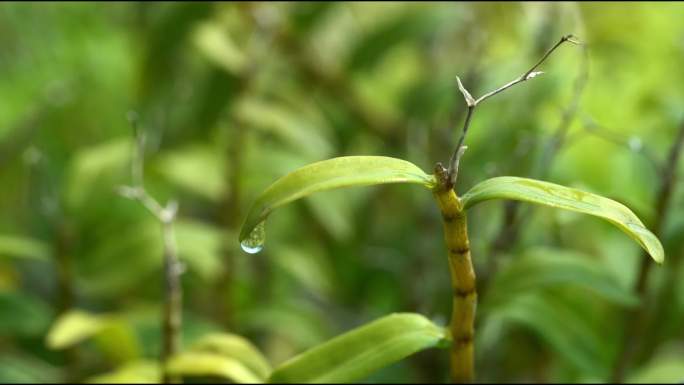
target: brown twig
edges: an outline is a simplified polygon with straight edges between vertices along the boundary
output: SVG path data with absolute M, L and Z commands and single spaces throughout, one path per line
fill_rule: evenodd
M 567 140 L 569 130 L 577 115 L 582 97 L 589 77 L 589 66 L 588 49 L 585 44 L 581 44 L 582 58 L 579 71 L 574 83 L 572 99 L 569 105 L 563 112 L 561 119 L 548 140 L 540 161 L 533 172 L 534 178 L 545 179 L 555 158 Z M 525 219 L 529 217 L 529 212 L 534 209 L 528 205 L 526 213 L 521 213 L 521 204 L 517 201 L 510 201 L 505 203 L 504 207 L 502 224 L 491 246 L 491 254 L 501 253 L 506 251 L 515 244 Z M 497 259 L 490 256 L 490 265 L 488 271 L 488 277 L 496 272 L 496 263 Z
M 642 335 L 639 330 L 643 329 L 646 319 L 647 300 L 646 291 L 652 263 L 646 253 L 642 257 L 634 290 L 642 301 L 642 306 L 628 311 L 625 318 L 628 322 L 624 332 L 621 349 L 618 354 L 612 376 L 612 382 L 622 382 L 626 372 L 643 340 Z M 651 227 L 651 231 L 658 237 L 662 236 L 663 229 L 668 217 L 668 208 L 671 202 L 672 194 L 676 181 L 678 164 L 684 145 L 684 123 L 682 123 L 675 140 L 671 147 L 664 165 L 661 169 L 661 178 L 655 204 L 656 208 Z
M 568 137 L 568 132 L 577 115 L 582 97 L 589 77 L 589 64 L 588 49 L 585 45 L 581 45 L 582 58 L 579 73 L 574 83 L 572 100 L 570 104 L 564 111 L 561 119 L 551 138 L 548 143 L 541 162 L 538 165 L 540 170 L 536 173 L 540 179 L 545 179 L 551 167 L 550 166 Z
M 165 206 L 160 205 L 154 198 L 149 195 L 144 187 L 144 157 L 145 137 L 138 127 L 136 114 L 130 113 L 129 119 L 134 129 L 136 140 L 131 166 L 132 186 L 120 186 L 118 190 L 119 194 L 129 199 L 137 201 L 161 223 L 163 238 L 164 284 L 164 308 L 162 318 L 162 349 L 160 358 L 162 367 L 162 382 L 167 383 L 178 382 L 167 371 L 166 364 L 171 357 L 179 351 L 181 339 L 182 313 L 182 291 L 180 277 L 183 271 L 183 266 L 178 257 L 173 224 L 176 217 L 178 206 L 177 202 L 172 200 Z
M 521 75 L 513 80 L 494 90 L 487 93 L 476 99 L 471 95 L 461 82 L 460 78 L 457 77 L 458 86 L 465 99 L 468 108 L 461 135 L 449 162 L 448 174 L 449 176 L 449 183 L 452 187 L 455 183 L 458 172 L 457 168 L 461 157 L 463 153 L 461 149 L 464 145 L 465 140 L 474 111 L 478 104 L 493 96 L 506 90 L 518 84 L 531 79 L 543 73 L 536 70 L 555 50 L 565 42 L 569 42 L 575 44 L 580 44 L 573 35 L 565 35 L 552 47 L 531 68 Z

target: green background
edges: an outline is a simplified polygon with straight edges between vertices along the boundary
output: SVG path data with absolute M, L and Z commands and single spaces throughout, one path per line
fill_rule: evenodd
M 145 187 L 158 201 L 178 200 L 180 207 L 176 230 L 180 255 L 185 264 L 183 341 L 186 346 L 209 332 L 226 331 L 248 337 L 274 365 L 345 331 L 392 312 L 420 312 L 440 325 L 449 322 L 451 291 L 439 213 L 430 194 L 418 186 L 390 185 L 321 193 L 278 210 L 268 222 L 265 250 L 253 256 L 242 252 L 236 237 L 249 205 L 264 188 L 286 173 L 311 162 L 344 155 L 381 155 L 407 159 L 430 173 L 436 162 L 447 162 L 456 144 L 466 105 L 454 82 L 457 74 L 476 98 L 521 74 L 564 34 L 575 34 L 587 48 L 564 44 L 540 67 L 545 73 L 479 105 L 473 119 L 457 187 L 459 194 L 486 178 L 503 175 L 534 177 L 590 191 L 625 203 L 650 226 L 655 220 L 661 169 L 684 118 L 684 4 L 672 3 L 73 3 L 1 3 L 0 14 L 0 381 L 84 381 L 123 365 L 156 358 L 160 347 L 161 275 L 161 233 L 157 221 L 138 205 L 115 194 L 117 186 L 129 184 L 133 136 L 126 114 L 135 110 L 146 134 Z M 476 349 L 479 381 L 608 381 L 622 340 L 627 310 L 637 305 L 632 290 L 643 254 L 626 235 L 598 219 L 549 209 L 520 206 L 524 222 L 516 239 L 497 249 L 496 239 L 505 223 L 504 203 L 490 202 L 473 209 L 469 219 L 472 250 L 480 285 Z M 626 379 L 676 381 L 684 379 L 684 284 L 681 260 L 684 225 L 682 188 L 675 183 L 661 238 L 666 250 L 666 264 L 651 268 L 644 309 L 648 316 L 633 338 L 640 346 Z M 71 309 L 122 317 L 122 332 L 63 349 L 48 349 L 45 337 L 58 316 Z M 447 351 L 429 350 L 375 373 L 364 381 L 443 382 L 448 379 Z M 549 162 L 543 153 L 558 130 L 568 129 L 566 140 Z M 576 84 L 586 76 L 585 85 L 578 94 Z

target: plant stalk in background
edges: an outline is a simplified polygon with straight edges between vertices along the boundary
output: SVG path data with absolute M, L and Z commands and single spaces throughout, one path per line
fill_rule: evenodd
M 677 136 L 671 147 L 664 165 L 660 167 L 660 183 L 655 202 L 656 209 L 654 218 L 650 230 L 657 236 L 661 236 L 666 223 L 673 190 L 676 183 L 678 165 L 684 145 L 684 122 L 678 131 Z M 622 382 L 626 372 L 634 359 L 634 355 L 643 342 L 641 336 L 646 325 L 646 315 L 644 310 L 648 308 L 648 303 L 643 303 L 640 307 L 627 312 L 625 316 L 627 323 L 625 327 L 624 336 L 616 361 L 612 376 L 612 382 Z M 650 264 L 640 261 L 635 290 L 640 298 L 645 302 L 647 298 L 646 294 L 649 275 L 651 268 Z M 670 284 L 668 279 L 666 285 Z
M 173 224 L 176 217 L 178 206 L 176 201 L 169 201 L 165 207 L 160 205 L 156 200 L 149 195 L 144 187 L 144 157 L 145 135 L 139 130 L 135 114 L 130 114 L 129 119 L 134 128 L 136 140 L 131 169 L 133 186 L 120 186 L 119 192 L 122 196 L 139 202 L 159 221 L 162 227 L 163 241 L 163 260 L 164 282 L 163 286 L 164 304 L 162 319 L 162 348 L 160 358 L 162 369 L 162 383 L 175 383 L 179 380 L 168 373 L 167 366 L 169 359 L 180 351 L 182 319 L 182 290 L 180 278 L 184 268 L 179 260 Z

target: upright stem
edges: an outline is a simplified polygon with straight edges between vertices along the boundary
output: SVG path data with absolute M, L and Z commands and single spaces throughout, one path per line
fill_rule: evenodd
M 73 244 L 73 230 L 71 226 L 71 222 L 66 218 L 62 218 L 56 225 L 56 236 L 54 253 L 57 272 L 57 288 L 58 292 L 57 311 L 59 315 L 65 314 L 73 307 L 74 299 L 74 280 L 73 261 L 71 256 Z M 76 380 L 79 367 L 79 349 L 75 346 L 68 348 L 65 352 L 65 378 L 66 382 L 72 382 Z
M 668 212 L 677 178 L 677 168 L 684 146 L 684 123 L 682 123 L 661 172 L 660 186 L 656 198 L 656 211 L 651 229 L 658 238 L 662 235 L 663 229 L 667 220 Z M 626 317 L 628 323 L 625 328 L 622 345 L 617 357 L 611 380 L 617 383 L 622 382 L 636 352 L 643 342 L 643 338 L 634 337 L 640 335 L 639 330 L 645 329 L 646 319 L 646 309 L 651 303 L 644 303 L 641 307 L 628 311 Z M 649 275 L 652 264 L 648 255 L 643 255 L 639 267 L 635 289 L 636 293 L 644 302 L 648 301 L 647 292 Z
M 477 301 L 476 278 L 471 258 L 467 228 L 466 214 L 459 199 L 452 188 L 448 187 L 448 178 L 447 171 L 439 164 L 436 173 L 438 177 L 438 185 L 433 192 L 442 215 L 445 240 L 448 250 L 448 258 L 453 290 L 453 296 L 452 315 L 450 323 L 450 330 L 452 339 L 450 363 L 451 367 L 451 375 L 453 383 L 470 383 L 474 381 L 474 323 Z
M 145 135 L 139 130 L 137 114 L 131 112 L 128 117 L 133 127 L 136 137 L 134 154 L 131 164 L 131 173 L 133 186 L 120 186 L 118 190 L 119 194 L 127 198 L 137 201 L 157 219 L 162 226 L 163 246 L 163 265 L 164 269 L 163 284 L 164 303 L 161 323 L 162 329 L 162 347 L 160 356 L 163 383 L 178 383 L 181 379 L 169 374 L 167 366 L 168 360 L 179 352 L 181 343 L 182 313 L 182 297 L 181 276 L 183 272 L 183 266 L 179 259 L 173 225 L 177 214 L 178 206 L 177 201 L 170 201 L 164 207 L 148 193 L 144 186 L 144 159 Z
M 170 375 L 167 370 L 167 363 L 170 357 L 178 353 L 180 349 L 180 343 L 182 319 L 182 293 L 180 279 L 182 272 L 182 266 L 177 256 L 176 247 L 173 229 L 173 220 L 163 222 L 164 232 L 164 293 L 165 298 L 164 305 L 164 311 L 162 319 L 163 337 L 163 347 L 161 360 L 163 364 L 163 383 L 175 383 L 179 380 Z

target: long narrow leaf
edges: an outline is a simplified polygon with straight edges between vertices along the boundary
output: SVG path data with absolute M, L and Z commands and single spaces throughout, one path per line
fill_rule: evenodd
M 630 209 L 623 205 L 605 197 L 556 184 L 531 179 L 515 177 L 495 177 L 479 183 L 462 196 L 462 200 L 465 210 L 481 202 L 493 199 L 509 199 L 522 201 L 574 211 L 599 217 L 611 222 L 638 243 L 647 251 L 656 262 L 661 263 L 664 259 L 664 253 L 662 245 L 655 235 L 650 232 Z
M 433 177 L 423 172 L 420 168 L 409 162 L 395 158 L 376 156 L 350 156 L 330 159 L 305 166 L 286 175 L 269 186 L 256 200 L 251 208 L 243 225 L 239 237 L 240 241 L 247 239 L 255 228 L 266 219 L 271 212 L 281 206 L 316 192 L 346 187 L 394 183 L 406 183 L 421 184 L 429 188 L 433 185 Z
M 171 375 L 194 377 L 219 377 L 228 379 L 236 383 L 262 383 L 262 380 L 238 360 L 234 359 L 215 353 L 197 352 L 191 351 L 178 354 L 170 359 L 167 365 L 167 369 Z
M 255 374 L 261 379 L 265 379 L 271 373 L 271 366 L 261 352 L 248 340 L 241 336 L 227 333 L 216 333 L 207 335 L 198 341 L 192 348 L 192 351 L 212 353 L 237 360 Z
M 445 329 L 434 324 L 426 318 L 418 314 L 405 313 L 387 316 L 332 339 L 299 355 L 284 363 L 273 372 L 268 382 L 282 383 L 299 382 L 299 383 L 352 382 L 362 379 L 374 371 L 400 360 L 421 350 L 437 346 L 447 338 Z

